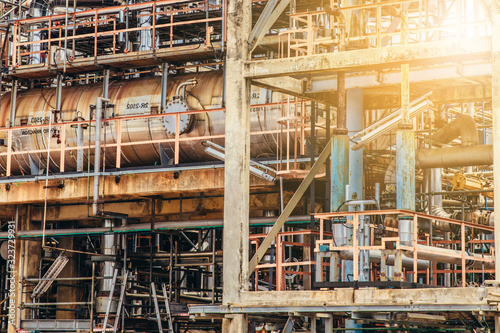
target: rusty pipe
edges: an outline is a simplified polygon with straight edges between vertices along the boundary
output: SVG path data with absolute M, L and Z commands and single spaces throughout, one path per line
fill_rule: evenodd
M 416 167 L 424 169 L 429 168 L 461 167 L 467 166 L 486 165 L 493 165 L 493 149 L 492 145 L 475 145 L 477 146 L 459 147 L 454 147 L 435 149 L 421 149 L 416 151 Z
M 478 133 L 476 124 L 474 120 L 471 116 L 467 115 L 461 115 L 451 122 L 440 129 L 432 136 L 432 140 L 444 144 L 446 144 L 459 137 L 460 137 L 462 142 L 462 146 L 468 146 L 477 145 L 479 140 L 478 137 Z

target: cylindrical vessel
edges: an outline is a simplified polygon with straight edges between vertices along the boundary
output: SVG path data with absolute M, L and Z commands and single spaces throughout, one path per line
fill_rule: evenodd
M 133 145 L 122 145 L 121 150 L 121 167 L 149 165 L 159 164 L 162 160 L 161 155 L 173 159 L 175 143 L 150 143 L 149 140 L 175 139 L 175 117 L 169 113 L 193 110 L 205 110 L 221 108 L 223 76 L 221 71 L 208 72 L 194 73 L 168 77 L 167 97 L 168 103 L 163 117 L 122 120 L 121 138 L 123 143 L 139 142 Z M 88 121 L 91 117 L 91 105 L 95 105 L 97 97 L 102 96 L 103 83 L 87 85 L 77 85 L 63 88 L 61 110 L 56 119 L 52 111 L 56 104 L 56 88 L 35 89 L 18 94 L 14 126 L 69 122 L 76 120 Z M 155 114 L 161 113 L 161 75 L 136 79 L 112 81 L 109 85 L 109 98 L 113 108 L 107 109 L 104 116 L 108 118 Z M 52 126 L 49 139 L 49 127 L 17 129 L 13 133 L 13 151 L 46 150 L 50 143 L 50 170 L 56 172 L 60 170 L 59 164 L 61 149 L 61 126 Z M 181 139 L 225 134 L 225 111 L 215 111 L 180 116 L 179 130 Z M 251 131 L 261 132 L 279 129 L 278 119 L 281 115 L 281 106 L 277 103 L 256 107 L 254 105 L 270 103 L 273 95 L 267 90 L 258 88 L 252 88 Z M 83 159 L 84 171 L 93 163 L 93 149 L 87 149 L 94 144 L 95 128 L 93 123 L 92 126 L 83 126 L 83 133 L 78 134 L 78 126 L 65 126 L 66 147 L 85 146 Z M 13 156 L 12 165 L 12 174 L 32 174 L 47 168 L 47 153 L 34 152 L 29 154 L 18 154 Z M 115 167 L 116 155 L 116 147 L 104 147 L 117 142 L 118 130 L 116 121 L 110 121 L 103 124 L 103 129 L 101 134 L 102 154 L 108 167 Z M 251 157 L 272 156 L 276 154 L 277 140 L 277 133 L 263 133 L 251 136 Z M 213 160 L 206 152 L 201 140 L 180 141 L 179 154 L 180 162 L 193 162 Z M 0 127 L 5 127 L 9 120 L 10 94 L 2 95 Z M 65 171 L 73 171 L 77 169 L 77 150 L 66 150 L 65 161 Z M 6 132 L 0 132 L 0 139 L 5 139 L 5 145 L 0 150 L 5 153 L 7 142 Z M 0 166 L 5 169 L 7 160 L 4 155 L 0 160 Z M 224 138 L 211 140 L 224 147 Z

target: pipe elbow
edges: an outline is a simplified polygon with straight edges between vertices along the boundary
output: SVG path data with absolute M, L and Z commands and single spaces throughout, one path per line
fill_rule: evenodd
M 451 122 L 443 127 L 439 130 L 432 136 L 432 140 L 444 144 L 446 144 L 459 137 L 460 137 L 462 142 L 462 146 L 470 146 L 477 145 L 479 140 L 478 137 L 478 133 L 476 124 L 474 120 L 471 116 L 467 115 L 461 115 Z

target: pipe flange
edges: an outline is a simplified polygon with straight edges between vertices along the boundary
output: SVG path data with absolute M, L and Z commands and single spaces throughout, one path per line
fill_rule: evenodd
M 180 100 L 176 100 L 168 104 L 165 110 L 166 115 L 162 120 L 164 128 L 169 135 L 175 135 L 176 131 L 176 113 L 180 113 L 179 118 L 179 134 L 183 134 L 189 132 L 194 122 L 194 114 L 183 114 L 183 112 L 189 111 L 189 106 L 185 102 Z M 168 115 L 169 113 L 173 113 L 172 115 Z

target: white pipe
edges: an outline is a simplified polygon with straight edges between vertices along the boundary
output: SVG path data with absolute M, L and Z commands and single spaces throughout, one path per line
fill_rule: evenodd
M 382 258 L 382 252 L 379 250 L 369 250 L 369 256 L 370 262 L 376 263 L 380 263 Z M 417 259 L 417 266 L 418 270 L 427 269 L 430 265 L 429 260 Z M 402 256 L 403 267 L 409 268 L 413 268 L 413 257 Z M 353 255 L 352 251 L 341 251 L 339 254 L 339 258 L 345 260 L 353 260 Z M 395 262 L 395 255 L 387 255 L 386 265 L 393 266 Z
M 94 173 L 96 174 L 94 177 L 94 182 L 93 205 L 93 214 L 95 217 L 98 213 L 99 186 L 99 176 L 98 174 L 100 170 L 100 163 L 101 147 L 100 149 L 101 133 L 102 111 L 103 102 L 108 102 L 111 100 L 100 97 L 97 97 L 96 104 L 96 125 L 94 157 Z

